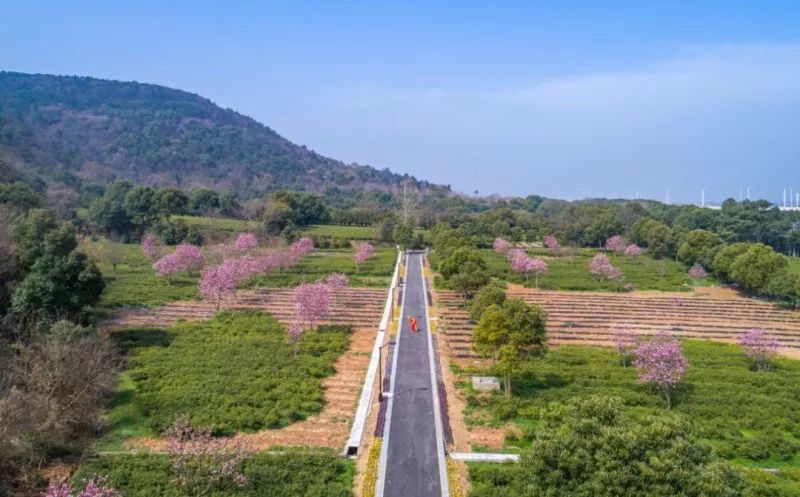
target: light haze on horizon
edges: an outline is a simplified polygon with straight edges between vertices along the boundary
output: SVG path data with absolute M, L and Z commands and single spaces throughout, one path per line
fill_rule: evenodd
M 666 189 L 674 202 L 699 202 L 701 188 L 707 187 L 706 200 L 720 201 L 751 185 L 751 197 L 780 201 L 783 188 L 800 189 L 800 3 L 729 1 L 683 2 L 561 2 L 557 5 L 531 5 L 527 2 L 438 2 L 434 7 L 423 2 L 238 2 L 231 6 L 212 2 L 0 2 L 0 70 L 77 75 L 154 83 L 193 92 L 259 120 L 287 138 L 333 158 L 407 173 L 469 193 L 513 195 L 537 194 L 562 198 L 638 196 L 663 200 Z

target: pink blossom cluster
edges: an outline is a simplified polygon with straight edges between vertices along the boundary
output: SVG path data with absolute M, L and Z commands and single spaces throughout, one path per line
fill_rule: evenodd
M 158 276 L 166 277 L 181 271 L 186 271 L 190 273 L 203 267 L 204 259 L 201 249 L 197 246 L 186 243 L 181 243 L 176 248 L 175 252 L 167 255 L 156 261 L 153 265 L 154 270 Z
M 233 243 L 233 248 L 237 253 L 245 254 L 258 247 L 258 240 L 255 234 L 249 233 L 239 233 Z
M 509 242 L 502 238 L 499 237 L 494 240 L 493 244 L 493 248 L 495 252 L 500 253 L 504 253 L 510 249 L 511 245 Z
M 556 250 L 560 248 L 560 244 L 554 234 L 550 234 L 545 236 L 543 242 L 546 248 L 552 250 Z
M 44 497 L 119 497 L 120 495 L 118 491 L 106 485 L 107 477 L 95 475 L 91 479 L 87 481 L 84 489 L 80 492 L 76 494 L 73 488 L 66 478 L 62 478 L 56 481 L 50 483 L 46 492 L 41 495 Z
M 634 365 L 638 371 L 638 382 L 645 384 L 650 384 L 658 388 L 667 401 L 667 407 L 671 407 L 671 398 L 673 390 L 682 379 L 688 367 L 688 362 L 685 357 L 680 343 L 670 334 L 665 331 L 658 334 L 650 340 L 643 342 L 636 348 Z
M 247 485 L 247 479 L 240 469 L 249 456 L 246 447 L 242 441 L 234 442 L 229 439 L 213 436 L 210 428 L 195 429 L 191 427 L 186 417 L 180 417 L 165 433 L 171 468 L 174 483 L 193 495 L 198 495 L 214 485 L 224 481 L 230 481 L 241 487 Z
M 739 342 L 746 355 L 752 362 L 753 368 L 757 371 L 762 371 L 771 369 L 773 361 L 781 346 L 779 341 L 774 337 L 767 334 L 761 329 L 749 329 L 740 338 Z
M 639 342 L 639 336 L 635 333 L 630 325 L 617 323 L 612 326 L 613 334 L 613 341 L 616 349 L 620 357 L 621 364 L 626 367 L 629 365 L 634 355 L 634 352 Z
M 527 278 L 529 273 L 534 273 L 536 280 L 535 286 L 538 286 L 538 279 L 539 275 L 547 271 L 548 267 L 547 263 L 542 258 L 530 258 L 522 249 L 512 249 L 507 254 L 507 258 L 514 272 L 525 274 L 527 280 Z
M 292 244 L 284 250 L 280 252 L 280 267 L 287 270 L 293 268 L 303 257 L 312 253 L 314 249 L 314 244 L 312 239 L 308 237 L 303 237 Z
M 301 255 L 301 257 L 309 255 L 313 252 L 315 248 L 313 240 L 309 237 L 303 237 L 293 243 L 290 247 Z
M 300 323 L 309 327 L 313 327 L 317 322 L 326 318 L 332 309 L 332 296 L 331 287 L 323 281 L 318 281 L 313 283 L 302 283 L 295 288 L 293 295 L 294 303 L 295 319 Z
M 695 263 L 688 271 L 689 276 L 694 279 L 703 279 L 707 277 L 707 273 L 705 269 L 699 264 Z
M 621 253 L 625 250 L 626 246 L 621 236 L 615 235 L 609 238 L 608 238 L 605 245 L 607 250 L 617 253 Z
M 152 261 L 156 261 L 161 257 L 162 251 L 162 246 L 159 239 L 154 234 L 148 233 L 144 238 L 141 245 L 143 253 Z
M 222 300 L 229 296 L 235 296 L 236 288 L 241 276 L 241 271 L 238 264 L 232 260 L 227 260 L 218 265 L 206 267 L 202 272 L 198 285 L 200 294 L 204 299 L 215 302 L 218 309 Z
M 625 248 L 624 253 L 624 255 L 631 258 L 635 258 L 641 255 L 642 253 L 642 248 L 635 244 L 630 244 Z
M 364 241 L 365 242 L 357 242 L 353 244 L 355 251 L 354 259 L 357 269 L 373 255 L 374 249 L 373 245 L 368 242 Z
M 607 280 L 618 281 L 622 279 L 622 274 L 619 269 L 612 265 L 608 257 L 604 254 L 597 254 L 590 263 L 590 272 L 597 277 L 607 279 Z

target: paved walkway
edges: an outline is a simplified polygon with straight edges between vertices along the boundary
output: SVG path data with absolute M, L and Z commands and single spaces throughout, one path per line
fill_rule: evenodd
M 387 418 L 384 431 L 384 443 L 380 461 L 377 494 L 386 497 L 440 497 L 448 495 L 446 469 L 444 465 L 444 453 L 438 397 L 433 369 L 432 347 L 427 316 L 426 295 L 422 272 L 422 253 L 412 253 L 408 255 L 402 315 L 402 325 L 398 335 L 391 382 L 391 395 L 387 409 Z M 408 321 L 409 316 L 417 317 L 419 332 L 411 333 Z

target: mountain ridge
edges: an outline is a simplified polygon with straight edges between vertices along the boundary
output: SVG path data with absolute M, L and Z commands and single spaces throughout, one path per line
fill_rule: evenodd
M 190 189 L 201 187 L 233 190 L 245 197 L 251 197 L 279 189 L 320 192 L 327 190 L 397 192 L 405 181 L 417 188 L 449 191 L 449 186 L 441 186 L 370 166 L 345 163 L 319 154 L 305 146 L 293 143 L 266 125 L 231 109 L 225 109 L 198 94 L 149 83 L 108 80 L 84 76 L 61 76 L 0 71 L 0 155 L 21 171 L 37 174 L 47 181 L 75 185 L 85 182 L 105 183 L 120 177 L 152 186 L 171 186 Z

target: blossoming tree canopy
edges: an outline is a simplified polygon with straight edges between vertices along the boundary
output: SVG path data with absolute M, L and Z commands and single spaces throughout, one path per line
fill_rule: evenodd
M 707 277 L 707 273 L 705 269 L 699 264 L 695 263 L 688 271 L 689 276 L 694 279 L 703 279 Z
M 638 382 L 646 384 L 650 384 L 656 387 L 666 399 L 667 408 L 671 407 L 673 391 L 682 379 L 688 367 L 688 362 L 685 357 L 680 342 L 667 332 L 661 332 L 650 340 L 643 342 L 636 348 L 634 365 L 638 371 Z
M 495 252 L 499 253 L 503 253 L 509 250 L 511 246 L 509 242 L 502 238 L 499 237 L 494 240 L 493 244 L 493 248 Z
M 318 281 L 314 283 L 302 283 L 296 287 L 293 294 L 295 317 L 298 322 L 313 328 L 317 322 L 323 320 L 328 316 L 332 309 L 332 298 L 330 286 L 323 282 Z
M 204 258 L 201 249 L 197 246 L 186 243 L 181 243 L 176 248 L 175 255 L 179 260 L 184 269 L 191 272 L 191 271 L 201 269 L 204 263 Z
M 641 247 L 635 244 L 630 244 L 625 248 L 624 255 L 631 258 L 635 258 L 641 255 L 642 251 Z
M 739 343 L 746 355 L 752 362 L 753 369 L 757 371 L 764 371 L 772 368 L 773 361 L 780 348 L 780 342 L 774 337 L 767 334 L 761 329 L 749 329 L 740 338 Z
M 606 244 L 606 249 L 610 251 L 620 253 L 625 250 L 626 246 L 621 236 L 615 235 L 607 239 Z
M 46 492 L 41 495 L 44 497 L 120 497 L 120 493 L 116 490 L 107 484 L 107 477 L 96 475 L 87 481 L 83 491 L 77 492 L 68 481 L 66 477 L 51 481 Z
M 148 233 L 144 238 L 142 242 L 142 249 L 146 256 L 152 261 L 158 260 L 161 256 L 162 250 L 162 246 L 159 239 L 153 233 Z
M 249 233 L 240 233 L 236 238 L 233 244 L 233 248 L 240 253 L 247 253 L 254 249 L 258 247 L 258 240 L 255 234 Z
M 560 245 L 557 239 L 554 234 L 550 234 L 545 236 L 543 242 L 546 248 L 553 250 L 559 249 Z
M 373 255 L 374 249 L 373 245 L 368 242 L 364 241 L 365 242 L 358 242 L 354 244 L 355 252 L 354 259 L 357 269 Z
M 239 281 L 240 275 L 240 269 L 237 264 L 232 261 L 225 261 L 219 265 L 207 267 L 202 271 L 199 283 L 199 290 L 200 294 L 204 299 L 216 302 L 218 309 L 221 301 L 227 297 L 235 296 L 237 282 Z

